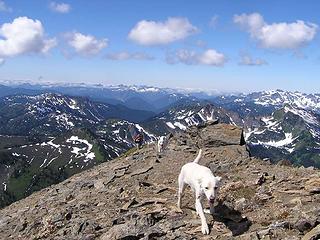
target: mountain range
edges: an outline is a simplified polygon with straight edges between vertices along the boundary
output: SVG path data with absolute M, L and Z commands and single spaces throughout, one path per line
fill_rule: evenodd
M 135 146 L 130 130 L 132 128 L 143 133 L 146 143 L 156 142 L 157 137 L 178 132 L 183 132 L 193 125 L 200 126 L 209 121 L 231 124 L 243 128 L 245 141 L 252 155 L 274 163 L 285 160 L 297 166 L 320 167 L 320 95 L 278 90 L 245 94 L 214 96 L 210 94 L 186 92 L 143 86 L 121 86 L 52 85 L 30 84 L 25 83 L 18 85 L 0 85 L 0 183 L 2 184 L 0 206 L 4 206 L 48 185 L 62 181 L 74 174 L 124 154 Z

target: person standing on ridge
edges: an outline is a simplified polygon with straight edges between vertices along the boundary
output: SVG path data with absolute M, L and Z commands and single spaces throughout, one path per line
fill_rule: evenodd
M 132 138 L 137 147 L 137 149 L 140 149 L 143 143 L 143 141 L 144 139 L 142 130 L 139 131 L 136 127 L 132 126 L 131 126 L 129 130 Z

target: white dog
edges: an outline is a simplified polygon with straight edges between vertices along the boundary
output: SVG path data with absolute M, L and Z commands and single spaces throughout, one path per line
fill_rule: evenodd
M 157 144 L 158 149 L 157 147 L 158 154 L 159 153 L 163 152 L 165 145 L 165 139 L 166 137 L 165 136 L 161 136 L 158 141 L 158 146 Z
M 199 154 L 193 162 L 188 163 L 183 166 L 179 175 L 178 181 L 179 185 L 178 198 L 178 202 L 177 204 L 179 209 L 181 209 L 181 198 L 186 184 L 190 186 L 195 193 L 196 197 L 195 207 L 197 213 L 200 217 L 202 226 L 201 229 L 203 234 L 209 234 L 209 229 L 206 220 L 201 202 L 202 197 L 205 196 L 209 203 L 210 209 L 210 213 L 213 213 L 214 203 L 215 199 L 217 195 L 219 185 L 221 178 L 219 177 L 215 177 L 212 173 L 210 169 L 204 166 L 199 165 L 198 163 L 200 159 L 202 154 L 202 150 L 200 148 Z M 208 211 L 204 211 L 207 213 Z

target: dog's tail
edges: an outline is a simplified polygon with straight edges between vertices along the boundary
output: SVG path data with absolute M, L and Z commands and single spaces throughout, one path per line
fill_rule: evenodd
M 200 149 L 198 154 L 196 158 L 193 162 L 196 163 L 198 163 L 201 158 L 202 154 L 202 149 Z

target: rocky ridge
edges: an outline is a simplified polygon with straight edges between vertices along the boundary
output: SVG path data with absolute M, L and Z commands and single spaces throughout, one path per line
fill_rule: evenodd
M 320 215 L 320 172 L 311 168 L 293 168 L 282 162 L 278 165 L 250 157 L 243 140 L 242 130 L 234 126 L 223 124 L 215 124 L 199 128 L 193 127 L 182 133 L 175 134 L 169 141 L 165 151 L 160 157 L 156 154 L 154 145 L 150 144 L 135 152 L 125 154 L 117 159 L 102 164 L 72 177 L 63 182 L 35 193 L 25 199 L 14 203 L 0 211 L 0 239 L 146 239 L 317 239 L 320 235 L 319 231 Z M 200 163 L 211 168 L 214 174 L 222 177 L 223 181 L 214 215 L 206 215 L 210 230 L 210 236 L 201 235 L 200 220 L 196 215 L 194 207 L 194 195 L 188 187 L 182 202 L 183 213 L 178 212 L 176 208 L 177 194 L 177 179 L 180 169 L 184 164 L 193 160 L 197 153 L 199 145 L 205 151 Z

